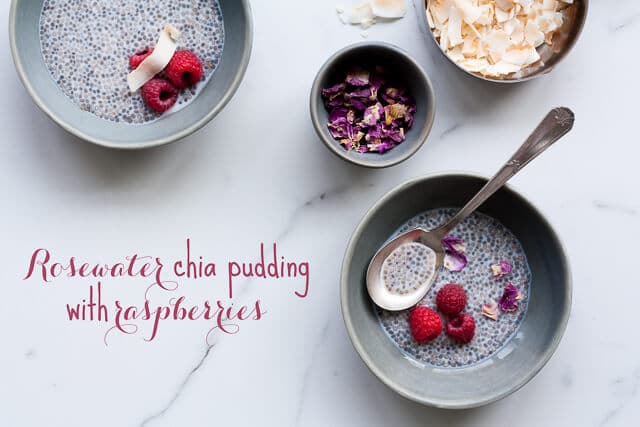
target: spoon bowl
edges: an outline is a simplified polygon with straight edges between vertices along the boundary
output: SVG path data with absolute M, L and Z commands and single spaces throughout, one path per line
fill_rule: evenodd
M 417 228 L 408 232 L 404 233 L 392 240 L 381 248 L 372 260 L 367 271 L 367 288 L 370 295 L 377 305 L 386 310 L 391 311 L 399 311 L 415 305 L 425 296 L 429 289 L 437 279 L 439 269 L 443 266 L 445 254 L 440 243 L 442 239 L 438 234 L 421 228 Z M 378 277 L 382 274 L 383 264 L 387 260 L 394 250 L 410 243 L 419 243 L 432 249 L 435 253 L 434 272 L 427 281 L 422 283 L 418 291 L 407 294 L 401 294 L 390 291 L 386 286 L 382 285 Z
M 368 293 L 375 304 L 384 309 L 391 311 L 399 311 L 407 309 L 417 304 L 427 293 L 437 277 L 437 273 L 444 263 L 444 251 L 442 245 L 442 241 L 451 231 L 485 202 L 490 197 L 503 186 L 529 163 L 571 130 L 575 119 L 574 113 L 566 107 L 552 109 L 538 126 L 511 158 L 489 182 L 447 223 L 432 231 L 428 231 L 418 228 L 402 234 L 384 245 L 373 257 L 367 270 L 366 280 Z M 429 277 L 407 292 L 401 293 L 390 290 L 388 284 L 383 275 L 383 268 L 386 261 L 393 253 L 408 243 L 419 243 L 431 249 L 435 254 L 435 262 L 426 269 L 434 271 Z M 391 284 L 393 290 L 395 284 Z

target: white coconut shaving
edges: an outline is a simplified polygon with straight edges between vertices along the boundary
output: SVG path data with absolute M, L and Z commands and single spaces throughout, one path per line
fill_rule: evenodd
M 152 79 L 164 69 L 169 64 L 177 49 L 178 42 L 181 36 L 181 32 L 172 25 L 166 25 L 161 32 L 157 43 L 151 55 L 141 62 L 139 66 L 128 75 L 127 79 L 130 91 L 134 92 L 138 90 L 145 84 Z
M 360 25 L 362 29 L 367 29 L 376 23 L 378 18 L 383 19 L 400 19 L 406 15 L 406 0 L 371 0 L 347 9 L 339 5 L 336 10 L 341 21 L 345 24 L 356 25 Z
M 390 19 L 398 19 L 403 18 L 406 14 L 406 0 L 372 0 L 371 5 L 373 13 L 376 17 Z
M 546 43 L 551 45 L 553 36 L 562 26 L 564 19 L 563 9 L 572 4 L 574 0 L 429 0 L 426 12 L 429 24 L 442 50 L 455 62 L 466 70 L 492 77 L 502 77 L 518 72 L 540 60 L 537 48 Z

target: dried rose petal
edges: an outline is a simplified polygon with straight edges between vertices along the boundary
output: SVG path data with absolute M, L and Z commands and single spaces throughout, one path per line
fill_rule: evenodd
M 465 251 L 465 246 L 463 240 L 454 236 L 447 236 L 442 240 L 442 244 L 446 252 L 447 251 L 453 252 L 464 253 Z
M 375 126 L 380 120 L 382 116 L 382 112 L 384 111 L 384 107 L 380 103 L 376 103 L 376 104 L 367 108 L 364 113 L 364 117 L 362 123 L 367 126 Z
M 368 87 L 364 87 L 362 88 L 358 88 L 353 90 L 349 92 L 345 92 L 345 97 L 346 99 L 359 98 L 363 100 L 364 101 L 369 100 L 371 95 L 371 89 Z
M 403 104 L 398 103 L 396 104 L 389 105 L 384 108 L 385 114 L 385 121 L 387 125 L 391 125 L 395 121 L 400 119 L 405 120 L 405 118 L 408 113 L 408 107 Z
M 395 146 L 396 145 L 391 142 L 387 142 L 379 141 L 381 142 L 376 142 L 369 144 L 368 143 L 368 147 L 369 151 L 383 153 L 395 147 Z
M 323 97 L 329 99 L 333 98 L 342 93 L 343 93 L 346 88 L 346 84 L 344 83 L 339 83 L 329 88 L 323 89 L 322 88 L 322 93 L 321 91 Z
M 499 314 L 498 308 L 498 304 L 494 301 L 492 300 L 482 306 L 482 315 L 486 317 L 495 321 L 497 321 Z
M 347 84 L 360 87 L 365 86 L 369 84 L 370 76 L 370 72 L 358 67 L 355 67 L 349 71 L 345 80 Z
M 463 270 L 466 266 L 468 262 L 466 255 L 463 253 L 446 253 L 444 259 L 444 267 L 448 270 L 452 272 L 459 272 Z
M 515 286 L 508 282 L 505 286 L 503 295 L 498 301 L 500 309 L 504 312 L 514 312 L 518 309 L 519 305 L 519 301 L 523 299 L 523 297 Z
M 502 279 L 506 275 L 512 271 L 513 267 L 509 262 L 503 260 L 496 264 L 493 264 L 490 266 L 493 277 L 496 280 Z
M 385 77 L 380 74 L 376 72 L 370 76 L 370 83 L 372 96 L 375 96 L 375 100 L 376 98 L 377 100 L 378 92 L 382 87 L 387 82 Z
M 368 106 L 368 102 L 360 100 L 362 99 L 360 98 L 351 98 L 344 104 L 352 107 L 359 111 L 365 111 L 369 105 Z
M 387 134 L 387 139 L 388 139 L 397 143 L 399 143 L 405 140 L 406 139 L 403 127 L 398 129 L 391 129 Z
M 460 272 L 465 268 L 468 262 L 465 252 L 464 242 L 462 239 L 452 236 L 447 236 L 441 241 L 445 252 L 444 267 L 450 271 L 455 272 Z
M 336 107 L 344 106 L 345 104 L 345 100 L 343 94 L 334 97 L 326 101 L 325 106 L 329 109 Z
M 406 89 L 401 87 L 389 86 L 389 76 L 383 68 L 378 66 L 371 71 L 356 67 L 349 71 L 344 81 L 322 90 L 322 96 L 329 114 L 328 127 L 331 135 L 348 150 L 383 153 L 406 140 L 405 132 L 412 127 L 417 106 L 411 97 L 405 95 Z M 456 269 L 459 263 L 466 264 L 466 258 L 452 263 Z
M 343 120 L 342 119 L 346 120 L 349 109 L 345 107 L 337 107 L 333 109 L 332 109 L 329 115 L 329 122 L 332 123 L 339 121 Z

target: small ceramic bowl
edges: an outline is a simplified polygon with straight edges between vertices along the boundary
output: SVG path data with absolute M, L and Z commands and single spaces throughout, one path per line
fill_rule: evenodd
M 318 135 L 331 152 L 343 159 L 357 165 L 372 168 L 381 168 L 393 166 L 406 160 L 418 151 L 427 139 L 433 124 L 435 115 L 435 97 L 433 88 L 429 78 L 421 66 L 407 53 L 395 46 L 381 42 L 362 42 L 347 47 L 334 54 L 321 68 L 312 86 L 310 98 L 310 109 L 312 122 Z M 360 153 L 353 151 L 348 151 L 333 138 L 327 126 L 329 113 L 325 107 L 321 94 L 321 90 L 344 80 L 348 70 L 354 66 L 360 66 L 364 68 L 372 68 L 376 66 L 383 66 L 402 84 L 407 88 L 407 92 L 415 98 L 417 110 L 413 127 L 406 134 L 406 140 L 386 153 Z
M 577 41 L 583 29 L 586 19 L 588 8 L 588 0 L 577 0 L 565 10 L 565 21 L 554 37 L 552 45 L 543 44 L 538 50 L 541 60 L 533 64 L 514 75 L 502 78 L 488 77 L 478 73 L 468 71 L 456 63 L 444 52 L 440 48 L 427 19 L 426 10 L 427 3 L 432 0 L 415 0 L 418 6 L 418 10 L 421 16 L 419 20 L 423 29 L 430 37 L 447 60 L 457 68 L 468 74 L 485 81 L 501 83 L 516 83 L 529 80 L 551 72 L 569 53 Z
M 25 87 L 38 106 L 51 118 L 66 130 L 82 139 L 102 146 L 125 149 L 138 149 L 162 145 L 184 138 L 202 127 L 215 117 L 231 99 L 242 81 L 250 58 L 253 34 L 251 13 L 248 0 L 219 0 L 224 19 L 225 45 L 219 66 L 205 86 L 191 103 L 177 112 L 166 114 L 155 121 L 146 124 L 134 125 L 109 121 L 82 110 L 60 90 L 47 69 L 41 51 L 39 32 L 39 21 L 44 0 L 12 0 L 10 15 L 10 43 L 16 68 Z
M 478 364 L 461 368 L 438 368 L 411 360 L 388 337 L 378 320 L 373 303 L 368 295 L 365 284 L 366 269 L 371 258 L 400 225 L 416 215 L 430 209 L 448 207 L 461 207 L 486 183 L 487 179 L 467 174 L 447 174 L 423 177 L 408 182 L 396 188 L 382 198 L 366 215 L 357 228 L 348 246 L 344 260 L 341 281 L 342 310 L 347 331 L 356 350 L 369 368 L 381 381 L 401 395 L 422 404 L 444 408 L 458 409 L 476 407 L 501 399 L 522 387 L 540 371 L 553 354 L 563 335 L 570 314 L 572 287 L 568 263 L 562 246 L 557 236 L 545 218 L 525 199 L 509 187 L 501 189 L 481 207 L 480 211 L 496 219 L 513 232 L 523 246 L 532 274 L 527 312 L 518 332 L 496 355 Z

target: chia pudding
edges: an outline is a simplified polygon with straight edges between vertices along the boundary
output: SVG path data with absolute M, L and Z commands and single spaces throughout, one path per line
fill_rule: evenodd
M 397 295 L 404 295 L 416 291 L 424 284 L 431 280 L 435 272 L 436 258 L 436 254 L 431 248 L 419 243 L 411 242 L 413 243 L 404 244 L 395 249 L 385 260 L 382 267 L 382 279 L 389 293 Z
M 391 312 L 376 307 L 379 322 L 391 340 L 409 357 L 421 363 L 444 368 L 463 367 L 478 363 L 490 357 L 503 348 L 514 335 L 525 316 L 531 283 L 531 274 L 523 248 L 517 239 L 508 229 L 495 219 L 476 212 L 458 226 L 452 234 L 465 241 L 468 264 L 461 272 L 452 272 L 443 268 L 439 270 L 437 280 L 419 305 L 427 306 L 435 309 L 435 298 L 438 290 L 448 283 L 456 283 L 462 285 L 467 295 L 467 305 L 465 311 L 474 316 L 476 324 L 475 335 L 472 341 L 466 345 L 457 344 L 443 333 L 433 341 L 422 344 L 417 343 L 411 335 L 408 319 L 410 310 Z M 500 313 L 496 322 L 482 315 L 482 305 L 492 300 L 497 301 L 502 296 L 505 282 L 513 283 L 518 289 L 523 299 L 516 312 Z M 409 220 L 397 230 L 391 238 L 395 238 L 400 234 L 418 227 L 433 229 L 446 222 L 458 211 L 446 208 L 427 211 Z M 491 272 L 490 266 L 499 262 L 507 259 L 514 269 L 507 276 L 499 280 L 495 280 Z
M 192 100 L 217 68 L 224 48 L 224 29 L 222 12 L 218 0 L 119 0 L 44 0 L 40 21 L 40 37 L 42 54 L 46 65 L 52 77 L 64 94 L 82 109 L 106 120 L 136 124 L 143 124 L 157 119 L 159 115 L 148 108 L 139 93 L 130 93 L 127 83 L 127 76 L 129 72 L 129 57 L 136 52 L 155 45 L 159 34 L 166 24 L 172 24 L 182 32 L 179 48 L 189 49 L 201 59 L 203 68 L 203 79 L 196 87 L 182 91 L 172 111 L 180 109 Z

